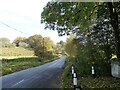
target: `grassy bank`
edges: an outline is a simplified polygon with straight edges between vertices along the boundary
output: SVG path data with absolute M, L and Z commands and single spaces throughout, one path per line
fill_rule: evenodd
M 2 55 L 0 55 L 1 56 L 34 56 L 34 51 L 26 48 L 26 49 L 22 47 L 12 47 L 10 48 L 0 48 L 2 50 L 2 54 L 1 52 Z
M 3 59 L 2 62 L 2 66 L 1 64 L 2 70 L 2 75 L 10 74 L 11 73 L 22 70 L 32 67 L 38 66 L 39 65 L 44 64 L 48 62 L 50 62 L 54 60 L 58 59 L 58 57 L 48 60 L 48 59 L 41 60 L 37 57 L 23 57 L 25 58 L 20 57 L 22 58 L 8 59 Z
M 11 59 L 24 58 L 32 58 L 30 57 L 34 58 L 32 57 L 38 57 L 36 56 L 32 55 L 34 56 L 0 56 L 0 59 Z
M 104 90 L 108 89 L 106 90 L 120 90 L 120 79 L 118 78 L 117 78 L 110 76 L 98 76 L 95 78 L 91 77 L 91 75 L 87 76 L 83 76 L 83 77 L 79 75 L 78 76 L 78 85 L 81 86 L 82 90 L 95 90 L 97 89 Z M 73 82 L 72 84 L 73 80 L 72 82 L 71 67 L 72 62 L 73 58 L 72 60 L 68 58 L 68 60 L 66 60 L 65 68 L 62 76 L 62 80 L 61 87 L 64 88 L 73 88 Z M 74 66 L 76 67 L 80 69 L 78 66 Z M 78 71 L 77 73 L 79 73 Z
M 107 90 L 111 89 L 109 90 L 113 89 L 111 90 L 117 90 L 115 89 L 120 90 L 120 79 L 119 78 L 109 77 L 111 76 L 106 77 L 108 76 L 104 77 L 100 76 L 100 77 L 93 78 L 89 76 L 87 77 L 79 77 L 78 83 L 82 88 L 87 89 L 89 88 L 94 89 L 98 88 L 103 89 L 107 89 Z
M 61 88 L 73 88 L 72 80 L 71 69 L 72 61 L 71 63 L 70 59 L 67 59 L 65 63 L 65 66 L 62 76 L 61 80 L 62 78 L 61 82 L 62 80 L 61 84 Z

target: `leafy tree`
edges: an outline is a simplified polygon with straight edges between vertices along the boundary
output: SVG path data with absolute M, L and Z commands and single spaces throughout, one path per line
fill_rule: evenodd
M 91 12 L 93 9 L 95 5 L 94 3 L 86 3 L 70 2 L 48 2 L 48 3 L 44 9 L 44 10 L 41 15 L 42 18 L 41 23 L 45 23 L 46 27 L 44 28 L 54 29 L 59 31 L 57 32 L 61 35 L 68 34 L 69 36 L 70 32 L 74 32 L 72 33 L 76 32 L 76 29 L 79 29 L 81 27 L 82 29 L 87 27 L 83 27 L 83 25 L 89 25 L 86 23 L 88 23 L 87 19 L 88 21 L 87 15 L 88 17 L 90 13 L 91 15 Z
M 54 46 L 54 42 L 49 38 L 51 37 L 44 37 L 44 44 L 46 47 L 47 51 L 52 51 Z
M 118 58 L 120 58 L 120 47 L 119 49 L 120 43 L 120 38 L 119 34 L 120 34 L 118 19 L 119 21 L 119 5 L 120 5 L 119 3 L 115 3 L 109 2 L 110 3 L 104 2 L 96 2 L 98 3 L 93 2 L 87 3 L 89 2 L 80 3 L 82 2 L 65 2 L 67 3 L 59 2 L 48 2 L 48 3 L 44 9 L 44 10 L 41 15 L 42 16 L 41 23 L 45 23 L 46 27 L 45 28 L 53 29 L 57 30 L 60 35 L 68 34 L 69 36 L 70 32 L 72 32 L 77 34 L 78 37 L 81 32 L 81 31 L 88 30 L 95 24 L 97 24 L 98 19 L 105 20 L 107 20 L 111 26 L 112 26 L 115 39 L 115 51 Z
M 117 55 L 118 60 L 120 57 L 120 47 L 119 49 L 120 43 L 120 36 L 119 21 L 120 14 L 119 6 L 120 8 L 120 3 L 110 2 L 83 2 L 85 3 L 79 2 L 65 2 L 67 3 L 59 2 L 48 2 L 48 3 L 44 9 L 44 10 L 41 15 L 42 16 L 41 23 L 45 23 L 45 28 L 47 28 L 58 31 L 59 35 L 63 35 L 67 34 L 68 35 L 74 33 L 76 34 L 76 38 L 72 41 L 76 41 L 74 42 L 69 42 L 69 44 L 67 40 L 68 45 L 67 43 L 66 46 L 66 51 L 68 52 L 72 51 L 70 47 L 68 46 L 75 44 L 76 44 L 76 47 L 72 47 L 75 49 L 77 48 L 76 62 L 78 62 L 78 64 L 84 64 L 84 66 L 81 65 L 84 70 L 86 68 L 86 72 L 88 72 L 87 70 L 90 70 L 86 67 L 88 66 L 91 66 L 91 63 L 94 62 L 97 64 L 100 64 L 97 66 L 98 71 L 100 70 L 110 71 L 110 60 L 113 54 Z M 107 68 L 102 68 L 103 65 L 105 66 L 109 65 L 108 66 Z M 106 65 L 103 64 L 108 64 Z
M 59 49 L 62 54 L 64 51 L 65 42 L 62 41 L 62 39 L 59 43 L 58 41 L 58 45 L 60 49 Z
M 1 38 L 0 37 L 0 41 L 2 45 L 2 47 L 9 47 L 13 45 L 11 44 L 9 39 L 5 37 Z
M 28 43 L 30 48 L 34 48 L 39 45 L 39 46 L 43 46 L 42 42 L 43 44 L 43 39 L 41 35 L 36 34 L 36 35 L 31 36 L 24 41 L 27 43 Z
M 52 50 L 54 45 L 53 41 L 48 37 L 44 37 L 44 39 L 41 35 L 35 34 L 37 35 L 34 35 L 25 40 L 25 42 L 29 44 L 29 47 L 33 49 L 36 56 L 37 56 L 41 59 L 40 60 L 44 58 L 45 60 L 45 58 L 49 58 L 49 59 L 53 57 L 53 50 Z
M 68 39 L 67 37 L 67 40 L 65 44 L 65 50 L 67 54 L 71 57 L 75 57 L 77 54 L 77 47 L 75 43 L 74 42 L 75 36 L 71 35 Z
M 90 37 L 94 40 L 92 40 L 97 46 L 98 44 L 99 49 L 100 47 L 102 51 L 103 50 L 106 56 L 105 58 L 106 60 L 110 60 L 112 58 L 112 54 L 115 54 L 115 49 L 114 51 L 115 47 L 115 39 L 112 27 L 111 26 L 109 23 L 110 22 L 101 22 L 97 23 L 97 25 L 93 28 L 93 32 Z M 105 24 L 102 24 L 103 23 Z
M 109 11 L 110 22 L 113 28 L 115 37 L 116 49 L 117 58 L 119 58 L 120 60 L 120 47 L 119 49 L 120 43 L 120 31 L 119 24 L 120 26 L 119 22 L 120 12 L 119 6 L 120 8 L 120 2 L 116 3 L 107 3 Z
M 53 48 L 54 48 L 54 53 L 59 54 L 64 54 L 64 50 L 65 42 L 64 43 L 61 39 L 61 41 L 57 43 L 56 44 Z
M 43 48 L 46 48 L 44 47 L 43 46 L 43 37 L 41 35 L 35 34 L 37 35 L 30 36 L 27 40 L 26 38 L 25 42 L 28 43 L 29 47 L 33 49 L 35 53 L 36 56 L 42 57 L 43 55 Z
M 16 39 L 12 42 L 15 43 L 18 48 L 20 45 L 20 43 L 24 42 L 25 38 L 26 37 L 16 37 L 18 38 L 14 38 Z

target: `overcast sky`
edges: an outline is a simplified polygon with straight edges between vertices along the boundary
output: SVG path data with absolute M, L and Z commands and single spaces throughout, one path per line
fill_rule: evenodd
M 15 38 L 19 36 L 28 37 L 35 34 L 41 34 L 43 37 L 48 36 L 52 39 L 55 43 L 60 41 L 61 40 L 65 41 L 66 40 L 66 36 L 60 37 L 58 35 L 57 31 L 48 30 L 44 30 L 44 24 L 40 24 L 40 17 L 41 19 L 40 15 L 43 10 L 43 8 L 47 3 L 47 2 L 51 0 L 0 0 L 0 37 L 6 37 L 10 39 L 10 40 L 14 40 Z M 13 27 L 11 28 L 10 28 L 5 25 L 4 24 L 10 25 L 9 26 L 11 27 Z M 14 28 L 19 31 L 15 31 L 14 29 L 11 29 Z M 1 23 L 5 23 L 3 24 Z

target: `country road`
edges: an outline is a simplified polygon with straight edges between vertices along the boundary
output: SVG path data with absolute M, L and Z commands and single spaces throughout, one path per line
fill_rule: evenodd
M 0 77 L 0 81 L 2 78 L 2 88 L 7 88 L 7 90 L 9 90 L 9 88 L 27 88 L 25 89 L 30 88 L 59 88 L 59 82 L 60 84 L 59 79 L 61 78 L 59 78 L 63 70 L 64 65 L 66 57 L 67 56 L 62 56 L 61 58 L 52 62 L 44 64 L 45 65 L 39 65 L 41 66 L 31 68 L 17 72 L 10 74 Z

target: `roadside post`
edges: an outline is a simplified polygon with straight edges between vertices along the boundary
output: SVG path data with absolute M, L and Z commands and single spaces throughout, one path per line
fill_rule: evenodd
M 91 70 L 92 68 L 91 72 L 92 70 L 92 75 L 94 79 L 95 77 L 95 72 L 94 61 L 92 64 Z
M 80 86 L 76 85 L 78 84 L 77 81 L 77 73 L 75 72 L 75 68 L 73 64 L 72 65 L 71 67 L 72 73 L 73 82 L 74 90 L 82 90 Z
M 72 78 L 74 75 L 74 66 L 72 64 Z
M 73 78 L 73 82 L 74 88 L 76 88 L 77 84 L 77 77 L 76 73 L 74 73 Z M 77 89 L 75 89 L 75 90 L 76 90 Z

